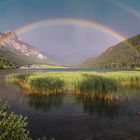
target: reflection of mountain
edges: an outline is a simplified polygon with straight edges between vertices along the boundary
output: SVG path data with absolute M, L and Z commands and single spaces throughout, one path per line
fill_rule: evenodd
M 50 110 L 53 108 L 57 108 L 61 106 L 63 103 L 63 95 L 57 94 L 59 95 L 49 95 L 45 97 L 43 96 L 44 97 L 40 96 L 41 97 L 35 96 L 30 96 L 28 102 L 29 105 L 37 110 L 49 111 Z
M 133 115 L 132 110 L 130 110 L 128 106 L 128 102 L 116 99 L 115 98 L 111 99 L 107 99 L 95 97 L 96 98 L 90 98 L 83 96 L 78 96 L 76 99 L 77 103 L 81 103 L 83 106 L 83 108 L 84 112 L 90 115 L 97 115 L 98 119 L 106 118 L 110 119 L 114 119 L 120 115 L 127 114 L 129 116 Z
M 35 48 L 27 43 L 23 41 L 17 36 L 15 32 L 11 31 L 4 33 L 0 33 L 0 57 L 5 59 L 11 62 L 11 63 L 19 66 L 20 65 L 30 64 L 39 63 L 51 63 L 51 61 L 48 57 L 40 51 Z

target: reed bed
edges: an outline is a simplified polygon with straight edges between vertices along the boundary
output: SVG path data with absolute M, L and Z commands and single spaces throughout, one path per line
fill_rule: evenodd
M 84 93 L 88 94 L 92 92 L 94 92 L 94 96 L 95 94 L 96 93 L 102 93 L 102 95 L 106 93 L 108 93 L 108 91 L 117 91 L 118 85 L 115 79 L 112 79 L 108 77 L 104 77 L 99 75 L 86 75 L 84 79 L 79 82 L 77 88 L 80 92 L 80 93 Z
M 33 90 L 33 93 L 36 93 L 41 92 L 43 94 L 51 93 L 55 93 L 55 94 L 59 92 L 63 93 L 61 92 L 63 92 L 64 82 L 63 80 L 59 78 L 47 77 L 39 77 L 35 78 L 33 77 L 29 77 L 28 81 L 27 82 L 32 92 Z
M 6 77 L 7 81 L 13 82 L 19 85 L 26 90 L 28 94 L 46 95 L 52 93 L 61 93 L 65 91 L 70 91 L 71 93 L 75 93 L 86 94 L 105 93 L 105 94 L 111 92 L 116 91 L 123 88 L 140 88 L 140 73 L 135 71 L 122 71 L 118 72 L 46 72 L 42 73 L 22 74 L 13 74 L 9 75 Z

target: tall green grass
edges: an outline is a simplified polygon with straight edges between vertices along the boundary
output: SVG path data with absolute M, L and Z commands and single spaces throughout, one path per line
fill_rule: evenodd
M 7 81 L 15 82 L 15 83 L 20 85 L 21 86 L 26 90 L 28 94 L 34 94 L 41 95 L 53 93 L 59 93 L 65 91 L 69 91 L 73 93 L 87 94 L 104 93 L 108 93 L 113 91 L 117 91 L 118 89 L 127 88 L 140 88 L 140 73 L 135 71 L 121 71 L 119 72 L 46 72 L 42 73 L 22 74 L 15 74 L 9 75 L 6 77 Z
M 41 94 L 54 93 L 61 92 L 61 93 L 63 92 L 64 82 L 63 80 L 59 78 L 47 77 L 38 77 L 34 78 L 32 75 L 32 77 L 29 77 L 28 81 L 27 79 L 27 82 L 32 91 L 34 91 L 34 93 L 39 92 L 43 93 Z
M 92 92 L 105 93 L 109 91 L 116 91 L 118 87 L 118 84 L 116 80 L 114 79 L 109 78 L 111 77 L 106 77 L 98 75 L 86 75 L 85 78 L 78 83 L 78 87 L 77 87 L 80 91 L 81 92 L 85 92 L 87 93 Z

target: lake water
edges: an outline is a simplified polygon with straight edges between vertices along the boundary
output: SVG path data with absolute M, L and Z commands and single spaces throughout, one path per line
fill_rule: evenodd
M 140 112 L 140 90 L 136 89 L 130 89 L 122 92 L 124 96 L 120 97 L 123 99 L 117 101 L 115 100 L 109 102 L 93 100 L 82 97 L 79 97 L 72 95 L 66 93 L 62 95 L 53 96 L 53 95 L 46 97 L 41 97 L 25 96 L 23 90 L 18 87 L 11 84 L 6 84 L 4 79 L 6 74 L 17 72 L 21 72 L 26 73 L 24 72 L 41 71 L 56 71 L 55 69 L 51 69 L 47 70 L 16 70 L 0 71 L 0 98 L 2 99 L 2 103 L 7 102 L 10 104 L 10 109 L 7 111 L 12 111 L 23 115 L 28 117 L 28 127 L 30 131 L 31 136 L 35 139 L 38 137 L 47 136 L 48 138 L 53 137 L 57 140 L 123 140 L 134 139 L 140 137 L 140 117 L 135 113 Z M 86 71 L 90 71 L 94 69 L 86 69 Z M 74 71 L 74 69 L 69 69 L 69 71 Z M 65 70 L 64 68 L 60 71 Z M 100 71 L 99 69 L 95 71 Z

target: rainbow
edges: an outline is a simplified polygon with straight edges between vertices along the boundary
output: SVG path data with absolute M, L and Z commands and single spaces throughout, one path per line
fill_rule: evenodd
M 126 39 L 126 37 L 117 32 L 110 28 L 95 21 L 91 21 L 80 19 L 70 19 L 64 18 L 66 19 L 50 19 L 38 21 L 30 24 L 28 24 L 20 28 L 16 29 L 16 33 L 20 35 L 30 31 L 44 26 L 48 26 L 63 25 L 75 25 L 80 26 L 87 27 L 91 29 L 98 29 L 98 30 L 106 33 L 116 38 L 120 41 L 122 41 Z
M 140 19 L 140 13 L 132 8 L 131 8 L 123 3 L 118 1 L 112 1 L 112 2 L 122 9 L 126 11 L 137 18 Z

